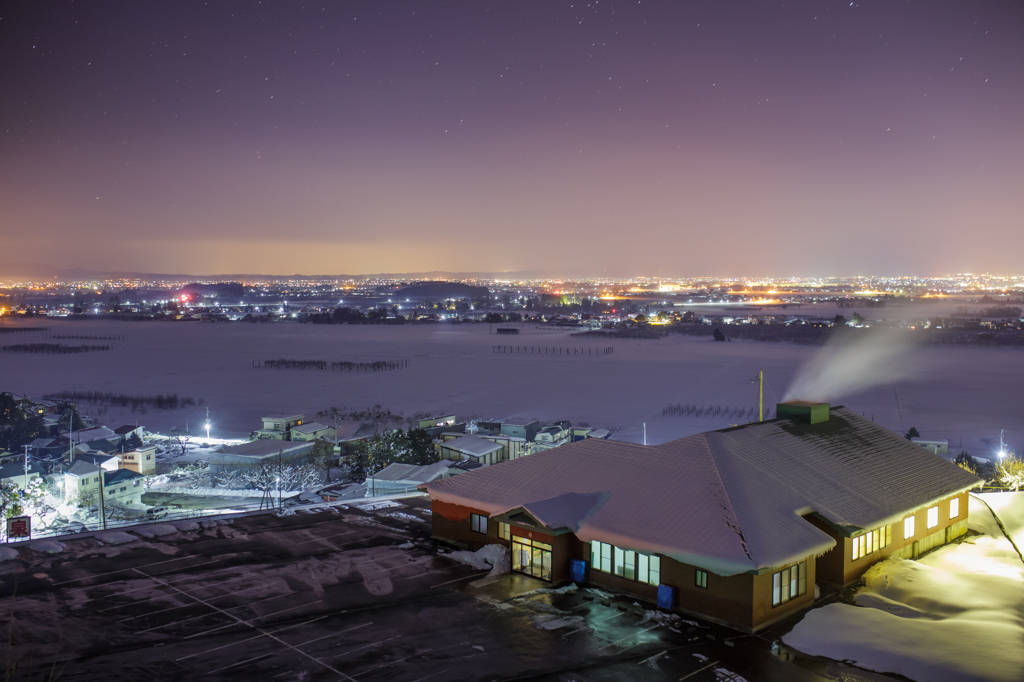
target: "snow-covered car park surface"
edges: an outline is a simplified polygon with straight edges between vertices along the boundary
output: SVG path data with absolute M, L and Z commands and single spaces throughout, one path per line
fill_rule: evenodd
M 326 507 L 229 519 L 201 518 L 11 546 L 0 556 L 0 608 L 13 624 L 5 658 L 20 671 L 12 679 L 35 679 L 55 665 L 64 680 L 184 679 L 197 674 L 209 679 L 352 680 L 692 680 L 696 682 L 788 680 L 880 680 L 889 678 L 835 662 L 795 655 L 764 636 L 748 636 L 729 629 L 665 614 L 631 599 L 571 585 L 557 589 L 515 573 L 491 575 L 504 566 L 499 551 L 459 554 L 430 540 L 429 512 L 422 499 Z

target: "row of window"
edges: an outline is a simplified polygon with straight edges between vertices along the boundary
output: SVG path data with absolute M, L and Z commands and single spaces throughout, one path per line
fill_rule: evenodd
M 773 574 L 772 579 L 772 606 L 778 606 L 806 593 L 807 587 L 807 562 L 803 561 L 796 565 Z
M 607 543 L 597 542 L 591 542 L 591 567 L 595 570 L 616 575 L 627 579 L 652 585 L 658 585 L 660 581 L 660 557 L 656 555 L 650 555 L 630 550 L 624 550 Z
M 857 560 L 872 553 L 888 546 L 892 541 L 892 525 L 881 527 L 859 536 L 852 538 L 852 559 Z
M 852 538 L 852 560 L 857 560 L 886 547 L 892 542 L 892 526 L 884 526 Z M 904 540 L 909 540 L 915 535 L 916 529 L 915 516 L 910 516 L 903 520 L 903 530 Z M 939 507 L 935 506 L 928 509 L 926 513 L 926 523 L 929 530 L 938 526 L 939 522 Z M 952 498 L 949 502 L 949 520 L 959 517 L 959 498 Z

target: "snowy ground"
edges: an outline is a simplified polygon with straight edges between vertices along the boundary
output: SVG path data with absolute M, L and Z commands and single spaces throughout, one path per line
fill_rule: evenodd
M 154 432 L 185 426 L 203 442 L 206 408 L 210 408 L 213 438 L 244 438 L 261 424 L 258 418 L 269 413 L 305 413 L 309 418 L 330 405 L 361 409 L 377 404 L 406 415 L 455 413 L 461 418 L 503 419 L 508 421 L 565 419 L 614 430 L 613 439 L 642 441 L 646 422 L 648 442 L 656 443 L 731 424 L 729 419 L 662 416 L 663 407 L 677 402 L 746 407 L 757 405 L 757 387 L 748 380 L 763 368 L 767 383 L 764 402 L 772 404 L 781 398 L 800 370 L 819 349 L 794 345 L 745 342 L 723 343 L 677 335 L 658 340 L 572 338 L 566 330 L 525 327 L 517 337 L 490 334 L 490 325 L 327 326 L 290 323 L 268 325 L 46 320 L 55 333 L 125 334 L 113 351 L 76 355 L 0 355 L 1 389 L 36 396 L 65 389 L 111 391 L 139 394 L 171 393 L 205 400 L 203 405 L 172 411 L 149 409 L 145 412 L 83 403 L 83 408 L 101 422 L 142 424 Z M 1024 353 L 1014 349 L 922 347 L 887 358 L 885 376 L 903 377 L 853 394 L 831 398 L 897 431 L 915 426 L 926 437 L 946 438 L 982 457 L 992 452 L 980 439 L 995 439 L 1003 428 L 1012 447 L 1024 450 Z M 409 359 L 409 368 L 376 373 L 254 369 L 253 361 L 282 358 L 364 361 Z M 615 348 L 614 354 L 597 356 L 492 353 L 495 345 L 549 348 Z M 14 339 L 21 344 L 44 339 L 29 332 Z
M 809 612 L 782 641 L 804 653 L 852 662 L 860 667 L 880 672 L 897 673 L 918 682 L 998 681 L 1013 682 L 1024 678 L 1024 562 L 987 509 L 992 508 L 1011 537 L 1019 544 L 1024 537 L 1024 493 L 993 493 L 970 499 L 970 528 L 985 534 L 939 549 L 916 561 L 887 560 L 874 566 L 865 576 L 865 586 L 854 596 L 855 605 L 831 604 Z

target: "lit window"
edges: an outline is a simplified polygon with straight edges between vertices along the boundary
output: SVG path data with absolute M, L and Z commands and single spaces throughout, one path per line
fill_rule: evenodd
M 949 507 L 949 519 L 957 518 L 959 515 L 959 498 L 954 498 L 950 500 Z
M 591 568 L 600 572 L 611 573 L 635 581 L 657 586 L 660 582 L 660 557 L 629 550 L 625 550 L 606 543 L 595 541 L 591 543 Z
M 772 606 L 778 606 L 806 593 L 807 585 L 807 567 L 806 561 L 773 574 L 772 579 Z
M 488 520 L 486 516 L 475 514 L 470 514 L 470 520 L 471 530 L 478 533 L 487 534 L 487 522 Z
M 904 538 L 905 540 L 913 537 L 915 530 L 915 517 L 911 516 L 904 520 Z
M 938 514 L 938 506 L 927 509 L 927 528 L 929 529 L 933 528 L 937 526 L 939 521 Z
M 707 589 L 707 585 L 708 575 L 706 571 L 698 569 L 696 569 L 695 576 L 695 584 L 698 588 Z
M 506 540 L 511 540 L 510 525 L 506 523 L 500 522 L 498 524 L 498 532 L 499 538 Z

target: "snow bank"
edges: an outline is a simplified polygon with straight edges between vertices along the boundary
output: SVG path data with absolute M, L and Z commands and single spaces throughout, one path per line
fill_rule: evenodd
M 474 552 L 464 551 L 457 551 L 446 554 L 447 557 L 480 570 L 491 569 L 488 575 L 493 576 L 506 573 L 510 570 L 510 555 L 508 549 L 500 545 L 494 544 L 489 544 Z
M 147 538 L 160 537 L 171 535 L 178 533 L 178 529 L 174 525 L 166 524 L 157 524 L 159 525 L 146 526 L 135 529 L 132 531 L 140 536 Z
M 1006 532 L 1020 549 L 1024 550 L 1024 492 L 1008 492 L 1004 493 L 982 493 L 976 495 L 998 518 Z M 971 504 L 969 512 L 973 515 L 975 508 L 975 504 Z M 996 536 L 998 533 L 986 532 L 986 534 Z
M 115 531 L 106 533 L 99 534 L 95 537 L 106 545 L 118 545 L 130 543 L 136 541 L 138 538 L 126 532 Z
M 170 522 L 171 524 L 180 531 L 192 531 L 199 530 L 200 526 L 199 522 L 195 520 L 182 520 Z
M 57 541 L 49 540 L 43 540 L 29 544 L 29 548 L 38 552 L 53 554 L 62 552 L 66 546 L 65 544 Z
M 811 611 L 782 641 L 804 653 L 853 662 L 857 665 L 874 671 L 901 674 L 918 682 L 1017 681 L 1024 679 L 1024 666 L 1020 646 L 1024 638 L 1024 578 L 981 572 L 952 571 L 914 561 L 891 559 L 874 566 L 865 576 L 866 586 L 855 597 L 856 606 L 833 604 Z M 955 554 L 961 547 L 954 547 L 948 554 Z
M 402 503 L 395 502 L 391 500 L 381 500 L 379 501 L 370 503 L 354 504 L 353 506 L 365 511 L 373 511 L 386 508 L 403 507 Z
M 7 547 L 0 547 L 0 562 L 5 561 L 19 559 L 19 553 L 15 549 Z

